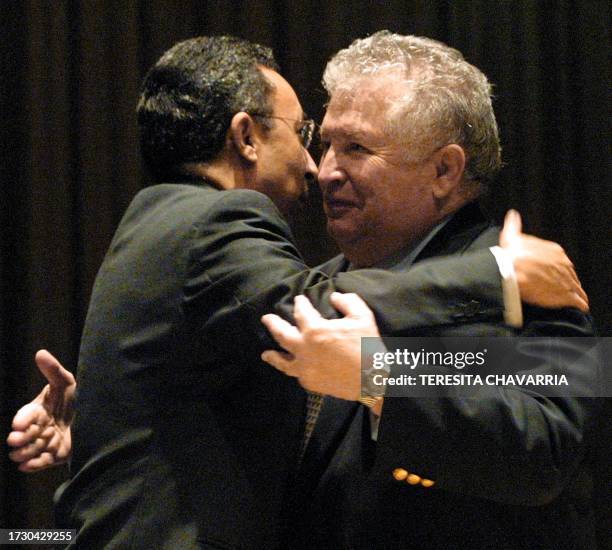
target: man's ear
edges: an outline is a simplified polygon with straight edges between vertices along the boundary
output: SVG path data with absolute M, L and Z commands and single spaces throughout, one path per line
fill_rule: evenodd
M 436 174 L 432 190 L 436 199 L 445 199 L 452 193 L 454 189 L 458 188 L 463 179 L 466 161 L 466 156 L 463 148 L 456 144 L 449 144 L 438 150 L 434 155 Z
M 238 155 L 243 159 L 249 162 L 253 163 L 257 161 L 257 149 L 256 145 L 258 138 L 256 134 L 255 123 L 252 117 L 247 112 L 239 112 L 234 115 L 231 121 L 229 131 L 229 137 Z

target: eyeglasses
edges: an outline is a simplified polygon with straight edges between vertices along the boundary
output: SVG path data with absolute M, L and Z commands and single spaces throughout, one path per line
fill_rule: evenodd
M 261 118 L 276 119 L 282 120 L 286 122 L 298 122 L 300 125 L 296 131 L 302 145 L 307 150 L 311 144 L 314 133 L 317 124 L 311 119 L 302 120 L 270 115 L 264 115 L 256 113 L 251 113 L 252 116 L 256 116 Z

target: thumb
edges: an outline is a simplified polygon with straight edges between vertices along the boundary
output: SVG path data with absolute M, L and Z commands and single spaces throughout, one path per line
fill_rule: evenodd
M 362 318 L 373 318 L 373 313 L 361 297 L 353 293 L 347 293 L 345 294 L 334 292 L 330 296 L 330 303 L 340 312 L 347 317 L 350 317 L 355 319 Z
M 52 388 L 61 388 L 75 384 L 75 379 L 73 375 L 61 365 L 61 363 L 50 353 L 46 350 L 39 350 L 36 354 L 35 361 L 39 370 L 47 380 Z
M 503 247 L 510 247 L 516 242 L 522 230 L 522 222 L 520 214 L 515 209 L 510 209 L 506 214 L 503 227 L 500 236 L 500 245 Z

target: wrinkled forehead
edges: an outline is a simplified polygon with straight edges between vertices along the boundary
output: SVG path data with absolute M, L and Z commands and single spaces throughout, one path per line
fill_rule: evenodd
M 364 76 L 346 81 L 335 89 L 329 101 L 323 123 L 349 118 L 356 118 L 373 123 L 382 123 L 390 110 L 397 104 L 405 104 L 411 100 L 413 94 L 412 89 L 412 82 L 406 78 L 405 73 L 395 71 L 369 76 Z

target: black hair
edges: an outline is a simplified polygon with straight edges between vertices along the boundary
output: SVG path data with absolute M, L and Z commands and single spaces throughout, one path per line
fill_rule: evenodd
M 257 67 L 262 66 L 279 71 L 271 49 L 233 36 L 195 37 L 179 43 L 166 52 L 150 70 L 144 79 L 137 112 L 141 135 L 141 149 L 146 165 L 155 180 L 176 176 L 185 162 L 204 162 L 214 159 L 223 148 L 225 135 L 234 114 L 242 111 L 266 115 L 273 113 L 269 100 L 273 86 Z

